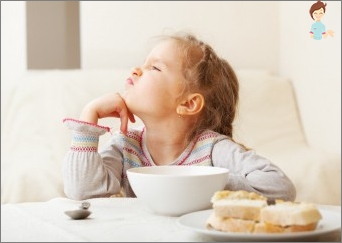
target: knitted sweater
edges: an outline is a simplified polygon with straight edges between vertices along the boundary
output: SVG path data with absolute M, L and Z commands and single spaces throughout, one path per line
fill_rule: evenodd
M 126 172 L 129 168 L 143 166 L 156 166 L 147 149 L 144 135 L 145 129 L 129 129 L 126 135 L 119 132 L 115 132 L 105 146 L 98 152 L 98 145 L 99 137 L 110 130 L 108 128 L 72 119 L 65 119 L 64 122 L 68 128 L 72 130 L 72 141 L 70 149 L 64 160 L 63 169 L 64 191 L 68 197 L 80 200 L 95 197 L 104 197 L 119 193 L 122 189 L 126 196 L 135 197 L 128 180 Z M 225 189 L 230 190 L 244 190 L 257 192 L 266 196 L 271 199 L 294 200 L 296 192 L 294 186 L 287 176 L 275 165 L 266 159 L 258 155 L 252 150 L 247 151 L 226 136 L 207 130 L 190 143 L 178 158 L 170 164 L 178 166 L 187 165 L 215 166 L 229 169 L 228 183 Z

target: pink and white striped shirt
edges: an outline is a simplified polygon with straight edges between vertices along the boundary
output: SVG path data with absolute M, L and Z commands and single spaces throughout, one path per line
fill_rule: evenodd
M 148 151 L 144 137 L 145 129 L 129 129 L 126 135 L 119 132 L 115 132 L 105 146 L 98 152 L 98 145 L 99 137 L 110 130 L 109 128 L 72 119 L 65 119 L 64 122 L 68 128 L 72 130 L 72 140 L 70 149 L 65 158 L 63 168 L 64 189 L 67 196 L 74 199 L 81 200 L 93 197 L 106 197 L 117 193 L 121 190 L 129 197 L 135 197 L 127 179 L 126 170 L 133 167 L 148 166 L 156 166 Z M 230 190 L 244 190 L 257 192 L 271 198 L 281 198 L 285 200 L 294 200 L 296 192 L 293 184 L 289 179 L 280 169 L 265 158 L 261 157 L 251 150 L 247 151 L 226 136 L 207 130 L 191 142 L 178 158 L 168 165 L 179 166 L 190 165 L 226 167 L 230 171 L 226 188 Z

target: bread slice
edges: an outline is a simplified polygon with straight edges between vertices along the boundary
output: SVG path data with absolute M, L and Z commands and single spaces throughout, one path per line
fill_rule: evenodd
M 297 232 L 312 231 L 316 229 L 318 222 L 312 223 L 305 225 L 293 225 L 285 226 L 275 225 L 267 223 L 262 222 L 260 223 L 256 223 L 254 228 L 253 233 L 290 233 Z
M 283 226 L 296 225 L 307 225 L 313 223 L 318 222 L 322 217 L 319 211 L 315 205 L 310 203 L 300 202 L 302 203 L 286 202 L 278 202 L 274 205 L 271 205 L 262 209 L 260 217 L 261 217 L 261 221 L 265 222 L 270 224 Z
M 228 218 L 232 218 L 250 220 L 259 221 L 260 219 L 260 215 L 261 209 L 267 206 L 267 204 L 266 200 L 259 200 L 239 199 L 223 199 L 213 203 L 213 206 L 214 212 L 217 217 Z
M 247 220 L 232 218 L 227 218 L 217 217 L 214 212 L 209 216 L 207 220 L 206 225 L 208 229 L 213 229 L 226 232 L 245 233 L 253 233 L 255 226 L 256 222 L 253 220 Z
M 241 191 L 230 191 L 226 190 L 224 191 L 220 191 L 215 193 L 211 200 L 213 204 L 214 213 L 217 217 L 226 218 L 232 218 L 249 220 L 260 221 L 260 212 L 263 207 L 267 206 L 267 198 L 257 194 L 253 192 Z
M 226 190 L 222 190 L 214 193 L 213 197 L 211 198 L 211 202 L 213 203 L 219 200 L 224 199 L 241 199 L 260 200 L 267 200 L 267 198 L 261 195 L 254 192 L 249 192 L 242 190 L 234 191 Z
M 213 212 L 206 221 L 207 228 L 228 232 L 259 233 L 284 233 L 310 231 L 314 231 L 322 217 L 315 204 L 302 202 L 298 203 L 289 201 L 276 200 L 274 205 L 267 205 L 267 198 L 257 194 L 243 191 L 220 191 L 215 193 L 212 198 L 213 208 Z

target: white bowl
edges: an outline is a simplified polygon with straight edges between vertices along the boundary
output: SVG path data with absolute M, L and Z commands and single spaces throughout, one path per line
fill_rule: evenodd
M 127 176 L 133 191 L 138 198 L 153 211 L 158 214 L 172 216 L 179 216 L 187 213 L 212 208 L 211 199 L 215 192 L 224 189 L 228 178 L 228 169 L 209 166 L 152 166 L 150 167 L 140 167 L 132 168 L 127 170 Z

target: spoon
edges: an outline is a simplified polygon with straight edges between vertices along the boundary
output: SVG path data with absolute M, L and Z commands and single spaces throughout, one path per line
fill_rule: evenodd
M 90 203 L 88 202 L 83 202 L 79 208 L 81 209 L 65 211 L 64 213 L 73 219 L 76 220 L 84 219 L 88 217 L 91 213 L 92 212 L 87 209 L 90 207 Z

